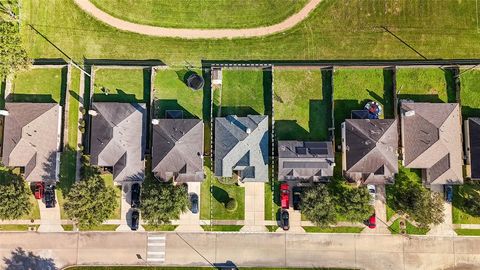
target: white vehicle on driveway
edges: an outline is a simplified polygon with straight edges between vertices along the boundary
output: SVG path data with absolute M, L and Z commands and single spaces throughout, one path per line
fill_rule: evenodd
M 373 185 L 369 184 L 368 186 L 367 184 L 367 188 L 371 197 L 370 203 L 373 205 L 374 203 L 375 205 L 376 195 L 376 189 L 375 185 Z

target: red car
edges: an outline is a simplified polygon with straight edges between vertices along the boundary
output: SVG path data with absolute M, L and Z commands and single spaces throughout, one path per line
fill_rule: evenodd
M 44 196 L 44 183 L 42 182 L 35 182 L 34 187 L 34 193 L 35 199 L 42 199 Z
M 367 221 L 367 224 L 370 229 L 372 229 L 376 228 L 376 217 L 374 213 Z
M 289 207 L 289 187 L 287 183 L 284 183 L 280 185 L 280 191 L 281 207 L 284 209 L 288 209 Z

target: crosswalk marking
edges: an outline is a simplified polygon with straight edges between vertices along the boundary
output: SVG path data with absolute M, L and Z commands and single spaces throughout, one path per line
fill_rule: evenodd
M 165 261 L 165 256 L 166 238 L 165 234 L 157 234 L 153 233 L 155 234 L 148 234 L 147 247 L 147 262 L 150 263 L 164 263 Z

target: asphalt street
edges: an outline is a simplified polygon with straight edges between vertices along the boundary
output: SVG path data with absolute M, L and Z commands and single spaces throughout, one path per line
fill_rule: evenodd
M 32 232 L 18 233 L 0 233 L 0 268 L 5 269 L 9 266 L 16 266 L 12 269 L 28 269 L 19 266 L 28 266 L 32 269 L 60 269 L 65 266 L 77 264 L 94 265 L 141 265 L 152 264 L 147 259 L 147 253 L 161 254 L 164 259 L 153 262 L 160 265 L 203 266 L 232 262 L 238 266 L 295 267 L 346 267 L 364 269 L 390 269 L 394 270 L 423 269 L 433 270 L 438 269 L 480 269 L 480 237 L 455 237 L 425 236 L 407 237 L 396 235 L 332 234 L 250 233 L 165 233 L 165 247 L 160 252 L 158 245 L 148 245 L 148 232 L 94 232 L 36 233 Z M 161 237 L 162 233 L 155 233 L 156 237 Z

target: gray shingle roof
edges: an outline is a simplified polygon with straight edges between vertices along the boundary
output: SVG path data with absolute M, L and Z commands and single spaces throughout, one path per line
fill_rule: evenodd
M 463 161 L 462 152 L 460 110 L 458 103 L 422 103 L 402 102 L 401 107 L 402 133 L 402 144 L 404 148 L 404 165 L 408 168 L 417 168 L 425 170 L 423 174 L 424 181 L 427 185 L 436 184 L 463 183 L 462 159 Z
M 204 131 L 202 120 L 196 119 L 159 119 L 158 125 L 153 125 L 152 165 L 152 169 L 156 177 L 162 180 L 170 180 L 175 174 L 175 181 L 180 182 L 204 181 L 203 162 Z
M 90 135 L 90 144 L 91 164 L 103 167 L 113 167 L 113 176 L 115 181 L 143 180 L 144 176 L 144 152 L 146 141 L 146 104 L 132 103 L 100 102 L 94 102 L 92 109 L 96 111 L 97 115 L 92 117 Z
M 233 177 L 233 171 L 240 171 L 240 180 L 246 182 L 264 182 L 268 181 L 268 162 L 269 156 L 268 152 L 269 146 L 268 116 L 258 115 L 249 115 L 246 117 L 228 116 L 215 118 L 215 165 L 214 163 L 215 176 L 220 177 Z
M 278 141 L 278 176 L 279 180 L 310 180 L 315 181 L 326 180 L 333 175 L 334 159 L 333 147 L 331 142 L 314 142 L 292 141 Z
M 362 181 L 365 183 L 376 183 L 392 181 L 394 174 L 398 172 L 398 159 L 397 155 L 398 143 L 397 122 L 393 119 L 346 119 L 344 127 L 344 134 L 342 131 L 342 140 L 344 140 L 343 153 L 344 158 L 342 166 L 347 176 L 353 180 Z
M 2 161 L 6 166 L 17 167 L 25 167 L 25 179 L 30 182 L 37 181 L 56 181 L 58 177 L 57 162 L 57 153 L 59 148 L 60 136 L 61 106 L 55 103 L 6 103 L 5 107 L 9 114 L 5 117 L 4 130 Z

